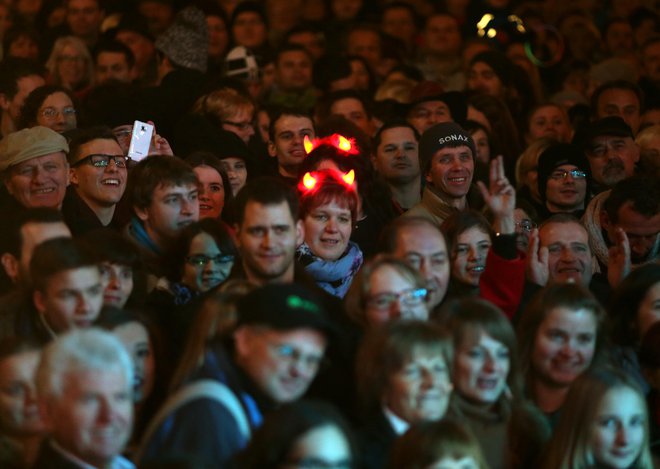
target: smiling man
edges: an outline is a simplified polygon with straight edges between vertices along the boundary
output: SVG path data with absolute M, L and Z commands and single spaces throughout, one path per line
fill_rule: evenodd
M 304 140 L 306 136 L 311 140 L 315 138 L 315 130 L 311 116 L 304 112 L 290 109 L 285 109 L 270 118 L 268 149 L 269 155 L 277 159 L 277 171 L 279 175 L 293 186 L 297 183 L 298 172 L 299 168 L 307 154 L 304 148 Z
M 134 465 L 120 455 L 131 434 L 133 419 L 133 402 L 132 397 L 133 367 L 130 357 L 121 342 L 110 333 L 96 329 L 87 331 L 76 331 L 59 338 L 46 348 L 37 370 L 36 376 L 39 404 L 50 431 L 48 440 L 43 443 L 35 464 L 35 469 L 56 468 L 80 469 L 87 468 L 108 468 L 135 469 Z
M 424 176 L 427 184 L 422 195 L 422 200 L 404 215 L 409 216 L 420 216 L 428 219 L 438 226 L 450 215 L 455 212 L 468 209 L 467 195 L 471 185 L 474 171 L 474 160 L 476 153 L 475 145 L 470 135 L 457 124 L 450 122 L 444 122 L 435 125 L 426 130 L 422 136 L 419 146 L 419 156 Z
M 63 206 L 64 216 L 74 235 L 81 234 L 92 229 L 107 227 L 119 229 L 129 221 L 118 212 L 117 207 L 125 192 L 128 177 L 127 166 L 128 159 L 124 155 L 111 129 L 106 127 L 95 127 L 80 131 L 71 141 L 69 157 L 71 186 L 68 190 Z
M 15 208 L 5 206 L 4 209 L 9 209 L 46 207 L 60 210 L 69 181 L 69 168 L 66 157 L 69 148 L 65 138 L 47 127 L 38 126 L 9 134 L 0 143 L 0 173 Z

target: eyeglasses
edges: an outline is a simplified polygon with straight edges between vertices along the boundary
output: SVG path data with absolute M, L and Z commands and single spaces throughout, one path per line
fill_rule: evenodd
M 279 361 L 289 363 L 297 363 L 301 362 L 308 368 L 317 368 L 321 366 L 323 362 L 323 354 L 306 354 L 297 348 L 287 343 L 269 343 L 268 346 Z
M 40 114 L 46 119 L 52 120 L 56 118 L 60 114 L 66 118 L 75 116 L 76 112 L 75 108 L 71 107 L 66 107 L 60 110 L 52 107 L 48 107 L 40 111 Z
M 575 169 L 576 170 L 556 170 L 550 174 L 550 178 L 554 180 L 563 180 L 567 179 L 569 173 L 573 179 L 582 179 L 586 178 L 586 172 Z
M 202 267 L 206 265 L 211 261 L 217 264 L 233 262 L 235 257 L 231 255 L 225 255 L 221 254 L 211 257 L 201 254 L 186 257 L 186 261 L 193 266 Z
M 81 56 L 63 55 L 57 58 L 58 63 L 59 62 L 84 62 L 85 58 Z
M 400 293 L 384 293 L 373 296 L 367 300 L 367 305 L 378 310 L 386 310 L 390 308 L 394 302 L 401 301 L 403 305 L 410 307 L 419 306 L 425 302 L 427 295 L 427 289 L 423 288 L 405 290 Z
M 225 120 L 221 123 L 233 126 L 242 131 L 246 130 L 253 127 L 253 123 L 251 122 L 238 122 Z
M 84 163 L 90 164 L 97 168 L 105 168 L 108 166 L 111 159 L 113 160 L 117 168 L 127 168 L 127 162 L 131 159 L 123 155 L 92 154 L 80 160 L 73 164 L 73 167 L 76 167 Z
M 528 219 L 524 219 L 519 222 L 516 222 L 515 225 L 516 227 L 525 232 L 530 232 L 537 228 L 537 224 L 532 221 Z

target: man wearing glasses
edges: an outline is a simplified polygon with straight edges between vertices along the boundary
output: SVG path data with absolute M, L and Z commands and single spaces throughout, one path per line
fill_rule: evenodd
M 125 211 L 119 211 L 117 207 L 125 192 L 128 177 L 127 168 L 128 159 L 123 153 L 111 129 L 104 127 L 94 127 L 80 131 L 71 141 L 69 157 L 71 185 L 67 192 L 63 208 L 64 217 L 75 236 L 95 228 L 108 227 L 120 229 L 129 221 Z
M 555 214 L 562 213 L 571 214 L 579 218 L 585 210 L 585 201 L 588 191 L 590 172 L 589 163 L 578 146 L 571 144 L 560 143 L 549 147 L 540 155 L 538 165 L 538 185 L 541 198 L 544 203 L 545 213 L 538 214 L 542 220 L 546 219 Z

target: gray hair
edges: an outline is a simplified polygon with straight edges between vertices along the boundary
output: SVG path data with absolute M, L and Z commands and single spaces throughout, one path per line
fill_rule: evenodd
M 128 388 L 132 389 L 131 385 L 133 381 L 133 365 L 130 356 L 122 343 L 112 334 L 97 328 L 91 328 L 72 331 L 57 338 L 44 349 L 36 374 L 36 383 L 39 396 L 44 398 L 61 397 L 64 389 L 65 375 L 74 372 L 112 370 L 118 370 L 124 374 Z

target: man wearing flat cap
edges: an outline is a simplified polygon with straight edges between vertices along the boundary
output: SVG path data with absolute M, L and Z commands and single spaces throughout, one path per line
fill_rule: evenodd
M 10 197 L 4 208 L 12 211 L 18 208 L 25 208 L 46 207 L 60 210 L 69 181 L 69 168 L 66 157 L 69 147 L 64 137 L 47 127 L 39 126 L 10 133 L 0 143 L 0 174 L 3 180 L 5 189 Z
M 476 152 L 474 142 L 468 133 L 459 125 L 453 122 L 444 122 L 435 125 L 426 130 L 420 139 L 419 150 L 419 157 L 426 184 L 421 201 L 407 212 L 404 216 L 420 216 L 428 219 L 439 227 L 446 218 L 453 213 L 468 209 L 467 195 L 471 186 L 474 172 L 474 163 Z
M 160 458 L 191 458 L 207 467 L 225 467 L 231 457 L 245 446 L 252 431 L 261 424 L 264 414 L 280 405 L 295 401 L 303 396 L 316 375 L 324 356 L 327 343 L 334 331 L 318 298 L 308 290 L 297 284 L 274 284 L 255 289 L 235 303 L 238 320 L 237 326 L 223 342 L 217 341 L 208 347 L 202 368 L 193 375 L 193 380 L 165 404 L 171 410 L 158 421 L 154 431 L 146 435 L 146 444 L 138 458 L 143 463 L 150 462 L 156 467 Z

